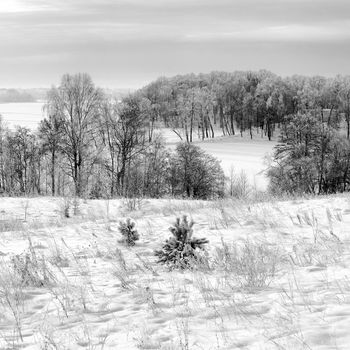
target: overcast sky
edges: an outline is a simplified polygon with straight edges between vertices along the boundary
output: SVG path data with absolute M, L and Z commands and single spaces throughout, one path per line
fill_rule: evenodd
M 350 74 L 350 0 L 0 0 L 0 87 L 29 87 L 48 86 L 58 83 L 63 73 L 88 72 L 97 85 L 104 87 L 137 88 L 158 77 L 194 72 L 209 72 L 213 70 L 223 70 L 227 71 L 267 69 L 281 75 L 304 74 L 309 75 L 318 74 L 330 76 L 337 74 Z

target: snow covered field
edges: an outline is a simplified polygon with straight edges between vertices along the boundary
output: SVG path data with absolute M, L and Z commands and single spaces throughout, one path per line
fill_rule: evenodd
M 305 200 L 273 201 L 255 203 L 232 201 L 213 202 L 166 200 L 145 200 L 139 209 L 129 212 L 126 203 L 120 200 L 104 201 L 80 201 L 76 203 L 77 214 L 68 219 L 63 216 L 65 200 L 57 198 L 0 198 L 0 349 L 7 349 L 283 349 L 349 349 L 350 339 L 350 196 L 344 195 Z M 190 271 L 170 271 L 164 266 L 157 264 L 154 250 L 159 249 L 170 234 L 168 228 L 179 215 L 187 214 L 195 220 L 194 236 L 209 238 L 207 262 Z M 127 217 L 133 218 L 141 237 L 134 247 L 129 248 L 119 242 L 118 221 Z M 45 277 L 44 282 L 25 286 L 20 282 L 24 271 L 30 271 L 34 260 L 37 273 Z M 15 255 L 26 252 L 28 257 L 23 256 L 21 266 Z M 14 265 L 23 267 L 16 270 Z
M 273 148 L 276 144 L 276 137 L 270 142 L 266 137 L 262 138 L 258 135 L 254 134 L 252 141 L 247 133 L 243 138 L 239 135 L 231 136 L 220 136 L 204 141 L 195 141 L 194 143 L 213 156 L 220 160 L 221 164 L 226 176 L 230 176 L 231 168 L 237 176 L 243 171 L 247 176 L 247 180 L 251 186 L 260 190 L 266 190 L 268 185 L 268 181 L 266 177 L 265 172 L 267 165 L 266 159 L 273 154 Z M 175 148 L 175 145 L 181 140 L 169 129 L 162 129 L 161 131 L 170 148 Z M 219 131 L 217 134 L 220 135 Z
M 231 167 L 238 176 L 242 170 L 247 174 L 247 179 L 251 186 L 255 187 L 260 190 L 266 190 L 268 182 L 264 172 L 267 168 L 267 164 L 265 158 L 273 154 L 273 148 L 276 144 L 276 141 L 268 141 L 266 138 L 262 139 L 257 136 L 251 141 L 247 135 L 243 139 L 239 135 L 232 137 L 225 137 L 216 139 L 209 142 L 198 143 L 201 148 L 221 161 L 221 165 L 226 175 L 230 176 Z

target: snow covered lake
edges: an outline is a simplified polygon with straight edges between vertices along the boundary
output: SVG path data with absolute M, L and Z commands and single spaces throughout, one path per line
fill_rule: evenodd
M 18 125 L 32 129 L 35 129 L 40 121 L 44 116 L 43 109 L 44 103 L 40 102 L 34 102 L 30 103 L 0 103 L 0 114 L 11 129 Z

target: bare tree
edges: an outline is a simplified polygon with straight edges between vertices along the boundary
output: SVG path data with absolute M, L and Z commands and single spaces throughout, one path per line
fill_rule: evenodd
M 350 137 L 350 76 L 344 76 L 346 77 L 339 76 L 335 78 L 335 80 L 339 87 L 339 90 L 337 96 L 338 101 L 340 109 L 344 114 L 347 127 L 346 134 L 347 132 L 347 139 L 349 139 Z
M 88 171 L 83 171 L 96 160 L 96 154 L 92 151 L 95 146 L 94 141 L 96 130 L 93 126 L 97 121 L 99 117 L 102 98 L 102 94 L 101 90 L 95 87 L 89 75 L 85 74 L 67 75 L 62 76 L 61 84 L 58 88 L 54 87 L 49 91 L 48 96 L 47 108 L 50 114 L 54 115 L 62 121 L 63 131 L 63 144 L 62 151 L 68 161 L 70 173 L 74 183 L 75 193 L 78 197 L 82 193 L 84 180 L 87 180 Z
M 0 115 L 0 192 L 6 192 L 5 176 L 6 176 L 4 164 L 5 150 L 5 128 L 2 116 Z
M 55 196 L 55 192 L 56 186 L 55 187 L 56 165 L 56 160 L 58 152 L 62 149 L 63 124 L 63 120 L 58 116 L 50 114 L 46 119 L 42 120 L 39 126 L 39 136 L 42 142 L 43 153 L 50 153 L 51 167 L 50 171 L 51 179 L 51 190 L 52 196 Z
M 127 195 L 127 184 L 126 182 L 128 167 L 133 159 L 144 150 L 145 144 L 145 138 L 146 130 L 144 116 L 140 108 L 140 100 L 134 96 L 130 96 L 123 99 L 122 103 L 105 104 L 103 111 L 102 133 L 104 142 L 107 147 L 109 154 L 109 160 L 106 164 L 106 168 L 111 177 L 111 195 L 114 195 L 116 186 L 120 195 Z
M 7 170 L 7 175 L 10 180 L 10 186 L 11 191 L 19 192 L 22 194 L 28 194 L 36 190 L 40 194 L 40 154 L 38 153 L 38 149 L 35 137 L 30 131 L 30 130 L 24 127 L 18 127 L 14 133 L 8 133 L 7 138 L 7 154 L 5 166 Z

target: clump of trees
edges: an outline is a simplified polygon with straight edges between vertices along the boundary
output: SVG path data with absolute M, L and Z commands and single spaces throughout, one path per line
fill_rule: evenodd
M 214 72 L 207 74 L 177 76 L 172 78 L 161 78 L 132 94 L 121 99 L 115 98 L 98 88 L 87 74 L 64 75 L 59 86 L 51 88 L 47 95 L 46 116 L 35 133 L 26 128 L 19 127 L 14 131 L 8 130 L 0 118 L 0 192 L 12 195 L 47 194 L 58 195 L 70 194 L 95 198 L 120 196 L 129 198 L 145 196 L 160 197 L 169 195 L 204 199 L 223 196 L 224 192 L 224 176 L 218 161 L 191 143 L 197 139 L 212 138 L 218 134 L 231 135 L 248 133 L 249 137 L 267 137 L 270 141 L 278 130 L 280 137 L 268 175 L 271 181 L 271 190 L 277 192 L 326 193 L 349 190 L 350 77 L 338 76 L 334 78 L 293 76 L 288 78 L 282 78 L 268 71 L 253 72 Z M 181 142 L 172 153 L 166 147 L 156 131 L 156 127 L 169 127 L 178 135 Z
M 294 82 L 297 88 L 299 98 L 296 98 L 296 112 L 284 116 L 280 138 L 275 150 L 272 164 L 268 171 L 268 175 L 270 179 L 270 189 L 274 192 L 324 194 L 348 191 L 350 182 L 349 169 L 350 164 L 349 119 L 350 77 L 343 77 L 339 76 L 333 79 L 328 79 L 320 77 L 305 79 L 306 83 L 300 78 Z
M 17 127 L 14 131 L 7 129 L 0 119 L 0 192 L 12 195 L 46 194 L 83 196 L 93 198 L 112 198 L 117 196 L 130 198 L 139 197 L 159 197 L 170 195 L 182 197 L 207 198 L 223 196 L 224 176 L 219 162 L 196 146 L 187 144 L 180 144 L 173 153 L 165 147 L 164 140 L 152 130 L 152 124 L 156 117 L 153 110 L 141 94 L 137 93 L 118 100 L 106 95 L 94 85 L 88 74 L 63 75 L 60 85 L 51 89 L 48 93 L 45 109 L 47 116 L 40 124 L 38 130 L 34 133 L 27 128 Z
M 8 132 L 0 118 L 0 192 L 4 192 L 11 195 L 35 193 L 41 194 L 41 172 L 37 169 L 40 168 L 41 156 L 37 138 L 26 128 L 18 127 L 15 133 Z
M 171 186 L 172 194 L 176 196 L 185 194 L 188 197 L 200 198 L 204 199 L 216 197 L 221 197 L 224 195 L 225 177 L 222 169 L 218 160 L 205 152 L 200 147 L 187 143 L 180 143 L 177 147 L 175 153 L 171 159 L 170 169 L 171 173 Z
M 257 72 L 236 72 L 232 73 L 220 72 L 213 72 L 209 74 L 192 74 L 170 78 L 161 78 L 145 87 L 139 92 L 147 102 L 149 107 L 152 123 L 155 119 L 171 129 L 178 135 L 180 139 L 189 142 L 199 139 L 213 138 L 219 131 L 224 135 L 234 135 L 249 130 L 250 137 L 253 138 L 253 129 L 256 128 L 258 133 L 271 139 L 273 134 L 276 123 L 280 123 L 285 113 L 292 113 L 294 106 L 292 102 L 292 96 L 287 81 L 267 71 Z
M 273 192 L 324 194 L 348 191 L 350 180 L 350 142 L 346 137 L 341 135 L 337 122 L 330 122 L 322 121 L 322 117 L 316 113 L 306 112 L 308 113 L 289 116 L 289 123 L 282 131 L 279 143 L 276 147 L 274 155 L 274 162 L 268 172 L 270 180 L 270 187 Z
M 181 139 L 191 142 L 197 138 L 201 139 L 212 138 L 219 132 L 224 135 L 231 135 L 247 133 L 250 137 L 267 137 L 270 141 L 278 129 L 279 140 L 268 175 L 271 183 L 270 188 L 273 192 L 306 193 L 322 194 L 349 190 L 349 174 L 350 104 L 350 76 L 336 76 L 335 78 L 294 76 L 283 78 L 264 70 L 256 72 L 236 72 L 232 73 L 218 72 L 196 75 L 192 74 L 170 78 L 161 78 L 142 89 L 140 93 L 148 102 L 149 108 L 162 124 L 172 129 Z
M 161 78 L 149 84 L 138 92 L 148 109 L 149 122 L 151 126 L 157 122 L 172 129 L 181 139 L 190 142 L 199 139 L 212 138 L 218 134 L 229 135 L 248 133 L 249 137 L 266 137 L 271 141 L 276 130 L 289 121 L 284 117 L 308 110 L 319 108 L 331 110 L 331 114 L 341 114 L 343 120 L 346 124 L 346 133 L 348 140 L 350 136 L 350 76 L 338 76 L 334 78 L 293 76 L 285 78 L 280 77 L 266 70 L 261 70 L 257 72 L 243 71 L 230 73 L 224 72 L 212 72 L 208 74 L 196 74 L 181 75 L 170 78 Z

